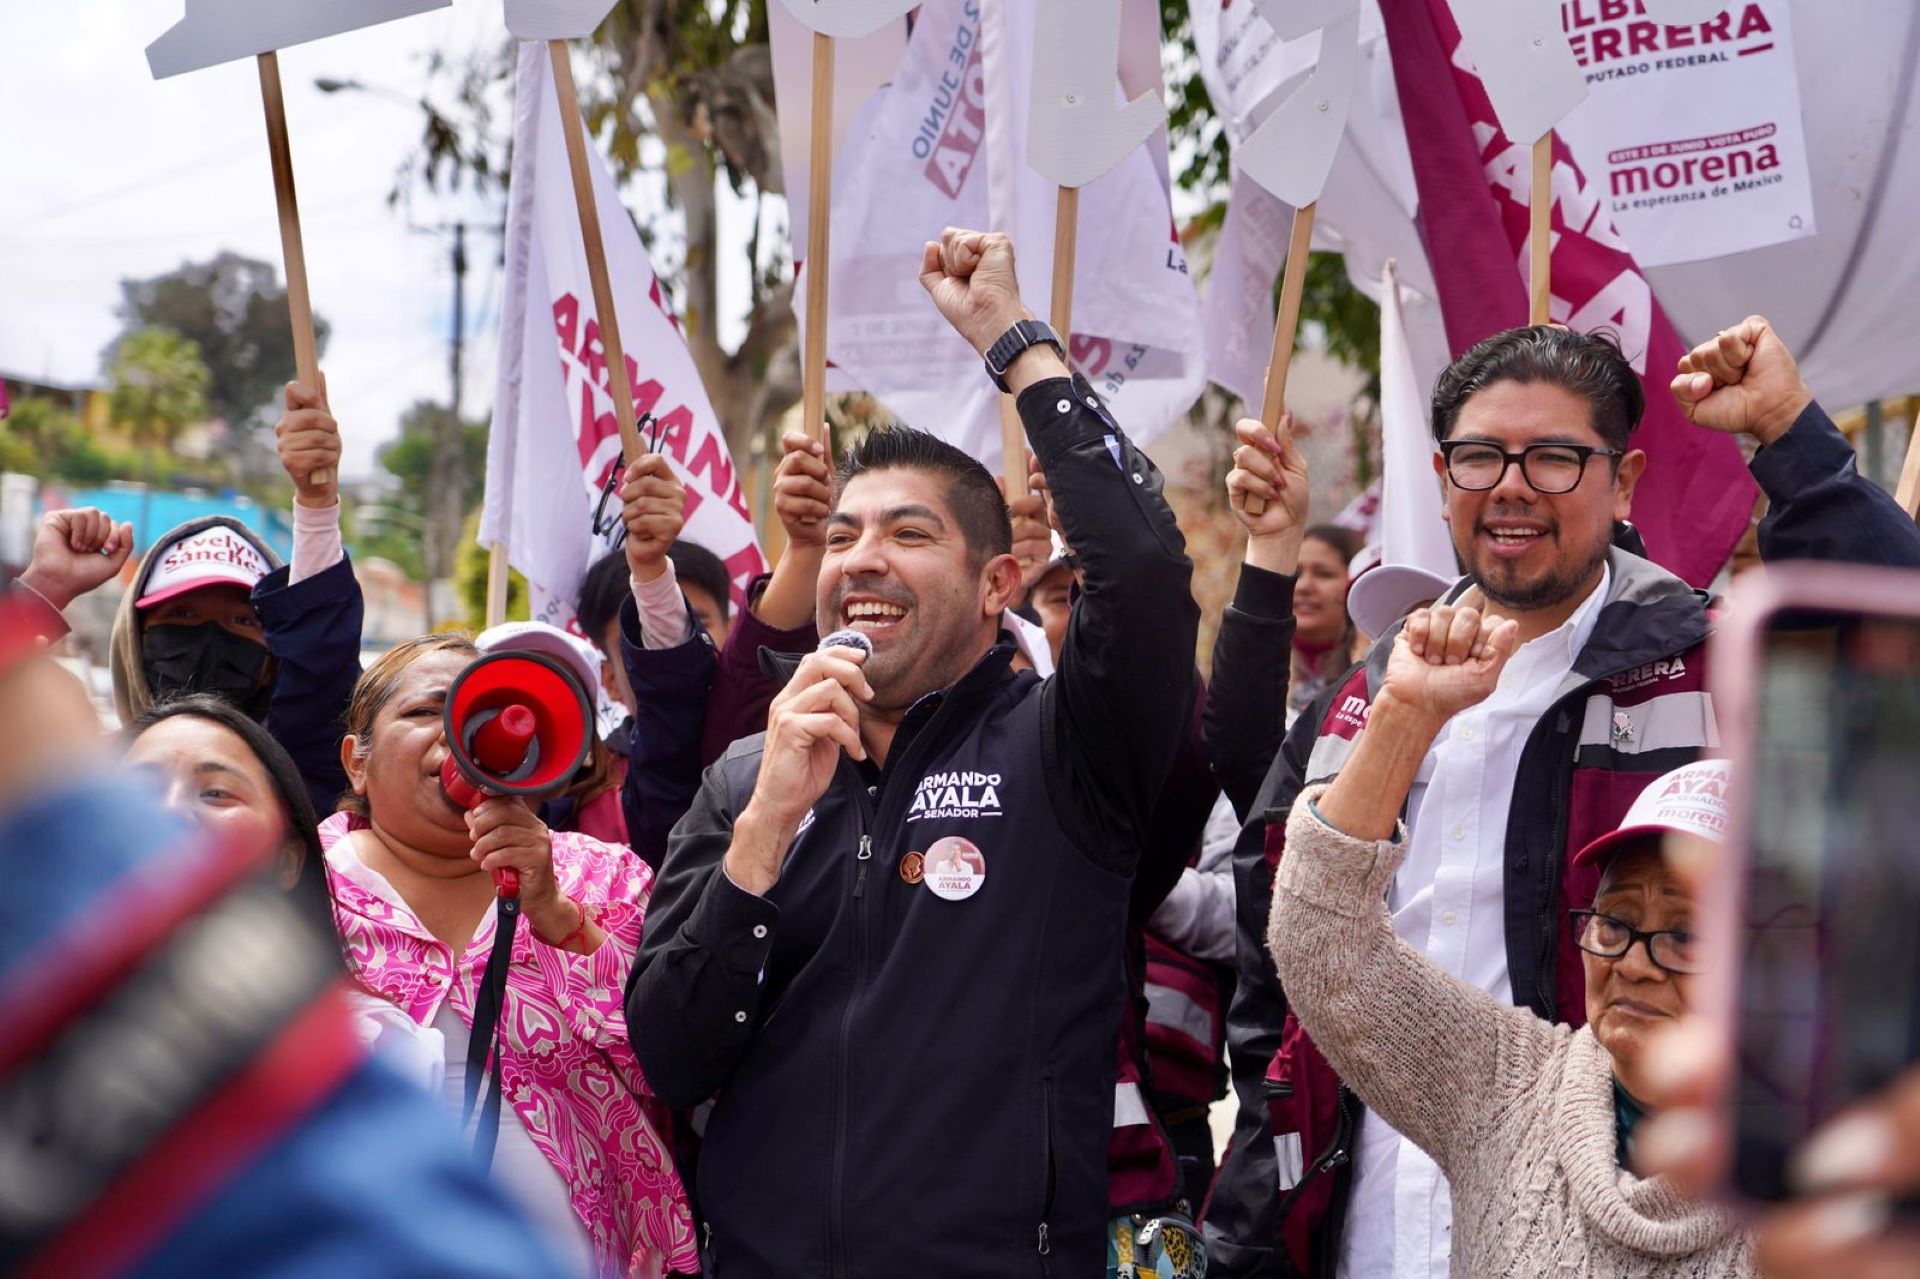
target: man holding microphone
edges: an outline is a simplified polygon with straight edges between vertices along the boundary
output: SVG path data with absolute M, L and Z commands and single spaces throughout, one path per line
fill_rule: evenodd
M 925 250 L 920 279 L 942 313 L 1013 395 L 1085 578 L 1055 679 L 1014 672 L 999 616 L 1022 591 L 1005 504 L 985 467 L 931 436 L 900 427 L 875 432 L 842 459 L 816 602 L 819 631 L 860 630 L 873 652 L 831 645 L 800 660 L 770 710 L 765 736 L 736 743 L 712 769 L 670 843 L 627 994 L 628 1028 L 652 1088 L 675 1106 L 717 1098 L 705 1129 L 696 1197 L 710 1263 L 719 1274 L 997 1276 L 1008 1273 L 1097 1274 L 1105 1262 L 1106 1149 L 1114 1117 L 1114 1054 L 1125 989 L 1122 965 L 1128 889 L 1146 818 L 1189 713 L 1197 610 L 1189 594 L 1190 564 L 1156 472 L 1063 361 L 1057 339 L 1021 305 L 1007 237 L 951 229 Z

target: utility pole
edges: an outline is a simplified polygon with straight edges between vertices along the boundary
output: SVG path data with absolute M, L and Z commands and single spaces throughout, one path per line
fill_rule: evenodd
M 468 265 L 465 244 L 466 222 L 460 221 L 451 224 L 453 289 L 449 367 L 451 385 L 447 413 L 438 420 L 428 491 L 427 548 L 429 586 L 453 575 L 462 529 L 462 508 L 467 481 L 461 413 L 464 334 L 464 288 Z

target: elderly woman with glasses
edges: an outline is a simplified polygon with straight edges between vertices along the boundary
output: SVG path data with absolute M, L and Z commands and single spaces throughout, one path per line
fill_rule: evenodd
M 1602 871 L 1595 902 L 1568 920 L 1585 960 L 1586 1024 L 1578 1030 L 1549 1023 L 1448 976 L 1395 935 L 1384 897 L 1407 845 L 1399 820 L 1422 760 L 1448 719 L 1488 697 L 1516 643 L 1516 624 L 1444 607 L 1415 614 L 1397 639 L 1352 760 L 1330 786 L 1306 789 L 1292 809 L 1276 884 L 1269 942 L 1283 987 L 1301 1024 L 1334 1068 L 1373 1112 L 1431 1155 L 1448 1177 L 1452 1192 L 1453 1275 L 1740 1276 L 1752 1273 L 1749 1242 L 1726 1211 L 1685 1199 L 1665 1178 L 1641 1179 L 1627 1166 L 1632 1134 L 1642 1113 L 1648 1041 L 1689 1009 L 1698 968 L 1691 895 L 1665 862 L 1662 842 L 1672 830 L 1717 841 L 1726 816 L 1727 765 L 1719 760 L 1691 764 L 1651 783 L 1620 827 L 1574 857 Z

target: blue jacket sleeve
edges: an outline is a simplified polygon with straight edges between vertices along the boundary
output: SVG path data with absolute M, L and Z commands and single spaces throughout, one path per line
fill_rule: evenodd
M 318 817 L 330 815 L 347 785 L 340 759 L 340 743 L 345 731 L 345 713 L 360 672 L 359 656 L 364 612 L 363 597 L 349 558 L 344 555 L 338 564 L 290 586 L 287 566 L 266 575 L 255 588 L 252 599 L 278 666 L 265 726 L 291 756 L 308 788 Z
M 637 609 L 631 597 L 623 602 L 620 614 L 621 653 L 636 703 L 628 770 L 622 785 L 621 802 L 632 850 L 657 871 L 665 854 L 669 833 L 692 804 L 701 782 L 700 748 L 717 661 L 714 645 L 695 619 L 688 640 L 670 649 L 648 649 L 643 646 Z
M 374 1061 L 350 1076 L 335 1095 L 221 1189 L 131 1272 L 138 1279 L 191 1275 L 238 1275 L 298 1279 L 350 1275 L 378 1279 L 435 1274 L 487 1279 L 533 1279 L 566 1274 L 531 1227 L 463 1147 L 453 1124 L 425 1097 Z
M 1751 470 L 1769 499 L 1770 509 L 1758 528 L 1760 550 L 1764 561 L 1813 560 L 1894 567 L 1920 567 L 1920 529 L 1883 488 L 1858 473 L 1854 450 L 1817 403 L 1811 403 L 1785 435 L 1755 454 Z

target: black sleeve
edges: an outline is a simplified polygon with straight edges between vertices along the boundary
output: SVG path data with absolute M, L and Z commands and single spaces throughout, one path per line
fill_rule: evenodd
M 1046 773 L 1057 813 L 1092 861 L 1115 872 L 1130 873 L 1137 862 L 1149 815 L 1181 742 L 1192 700 L 1199 610 L 1190 593 L 1191 565 L 1156 468 L 1122 433 L 1083 377 L 1038 382 L 1019 395 L 1018 410 L 1051 492 L 1061 526 L 1081 568 L 1081 593 L 1073 608 L 1056 674 L 1044 687 Z
M 649 903 L 640 946 L 624 992 L 629 1039 L 653 1092 L 672 1106 L 694 1106 L 721 1089 L 755 1031 L 763 973 L 780 912 L 773 903 L 738 888 L 724 872 L 723 859 L 732 839 L 733 823 L 722 772 L 725 758 L 708 770 L 692 807 L 674 830 Z
M 296 762 L 320 818 L 331 814 L 348 785 L 340 753 L 346 713 L 359 674 L 364 601 L 349 558 L 344 554 L 337 564 L 291 585 L 289 566 L 272 571 L 255 586 L 251 599 L 259 616 L 268 647 L 278 664 L 264 726 Z
M 1755 454 L 1750 469 L 1769 499 L 1770 509 L 1759 528 L 1760 553 L 1767 562 L 1797 559 L 1896 567 L 1920 567 L 1920 529 L 1885 490 L 1858 473 L 1854 450 L 1816 402 L 1808 406 L 1787 433 Z
M 629 765 L 620 791 L 629 844 L 643 861 L 657 869 L 661 864 L 669 834 L 693 802 L 701 777 L 700 747 L 717 660 L 711 640 L 695 620 L 688 639 L 673 648 L 653 650 L 644 647 L 636 605 L 629 594 L 619 612 L 621 657 L 636 701 Z
M 1284 1269 L 1274 1251 L 1279 1235 L 1276 1217 L 1277 1175 L 1265 1083 L 1267 1070 L 1280 1045 L 1287 1007 L 1265 940 L 1274 879 L 1266 854 L 1268 830 L 1284 831 L 1289 809 L 1304 785 L 1308 761 L 1329 704 L 1342 689 L 1337 683 L 1300 714 L 1259 786 L 1234 849 L 1236 984 L 1227 1016 L 1230 1075 L 1237 1105 L 1234 1134 L 1208 1203 L 1206 1226 L 1209 1255 L 1225 1262 L 1223 1273 L 1238 1276 L 1268 1275 Z
M 1220 789 L 1210 768 L 1202 736 L 1197 700 L 1176 755 L 1151 813 L 1129 901 L 1129 920 L 1142 928 L 1180 881 L 1185 870 L 1199 860 L 1202 837 Z
M 1256 793 L 1276 757 L 1285 734 L 1294 630 L 1293 601 L 1295 578 L 1243 564 L 1234 599 L 1224 613 L 1216 639 L 1211 681 L 1205 703 L 1205 740 L 1216 776 L 1242 822 L 1246 822 Z

